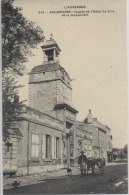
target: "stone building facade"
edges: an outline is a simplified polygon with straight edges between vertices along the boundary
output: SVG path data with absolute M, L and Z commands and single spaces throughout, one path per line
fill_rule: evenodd
M 20 151 L 18 157 L 19 155 L 18 164 L 18 173 L 21 174 L 31 174 L 40 172 L 44 172 L 48 170 L 53 170 L 61 168 L 63 164 L 63 157 L 62 142 L 63 122 L 55 118 L 41 112 L 30 107 L 25 107 L 24 111 L 18 119 L 17 123 L 17 127 L 22 130 L 21 131 L 23 135 L 23 139 L 20 140 L 19 147 Z
M 20 132 L 19 128 L 10 128 L 12 129 L 8 129 L 9 138 L 5 141 L 4 140 L 2 144 L 3 154 L 3 173 L 5 174 L 12 173 L 12 174 L 16 172 L 18 169 L 17 165 L 18 163 L 18 156 L 19 150 L 18 145 L 19 141 L 23 139 L 23 137 L 21 131 Z
M 92 114 L 90 109 L 89 112 L 87 116 L 87 118 L 85 118 L 83 122 L 85 123 L 88 131 L 92 133 L 93 140 L 92 144 L 93 152 L 93 156 L 96 157 L 104 157 L 108 162 L 112 161 L 112 148 L 113 150 L 112 141 L 112 137 L 110 128 L 108 126 L 104 125 L 100 122 L 96 119 L 98 118 L 94 118 L 93 119 Z
M 72 81 L 69 75 L 65 70 L 60 64 L 59 59 L 59 55 L 61 51 L 54 39 L 49 39 L 42 47 L 44 59 L 44 60 L 42 64 L 33 68 L 31 72 L 29 74 L 29 104 L 31 107 L 40 111 L 48 114 L 62 121 L 64 125 L 63 128 L 63 132 L 64 150 L 64 155 L 68 160 L 67 164 L 68 163 L 70 166 L 70 147 L 73 147 L 74 143 L 70 143 L 70 136 L 72 137 L 74 127 L 74 123 L 76 120 L 76 115 L 78 112 L 72 105 L 72 88 L 71 83 Z
M 86 125 L 78 121 L 74 123 L 76 123 L 76 151 L 77 149 L 76 157 L 79 157 L 81 150 L 83 150 L 87 157 L 91 157 L 93 156 L 92 151 L 93 151 L 92 144 L 93 144 L 92 141 L 93 143 L 92 133 L 88 131 L 87 130 Z
M 61 50 L 54 39 L 50 38 L 42 47 L 44 59 L 42 64 L 34 67 L 29 74 L 29 106 L 24 106 L 21 114 L 17 119 L 13 128 L 17 128 L 17 130 L 21 132 L 21 136 L 15 140 L 15 143 L 9 152 L 14 149 L 14 145 L 18 149 L 14 151 L 16 154 L 14 158 L 16 162 L 15 165 L 15 172 L 20 175 L 36 173 L 59 169 L 65 166 L 75 166 L 81 151 L 83 149 L 88 158 L 92 156 L 98 157 L 103 155 L 107 160 L 107 150 L 109 156 L 112 149 L 110 132 L 109 128 L 103 125 L 93 118 L 90 112 L 84 122 L 76 121 L 76 116 L 78 112 L 72 105 L 72 81 L 69 75 L 60 64 L 59 57 Z M 8 171 L 9 167 L 5 166 L 5 171 Z M 107 142 L 103 141 L 107 139 Z
M 44 58 L 44 60 L 42 64 L 34 67 L 29 74 L 29 107 L 24 107 L 22 112 L 15 122 L 15 127 L 19 129 L 22 133 L 23 138 L 17 143 L 18 152 L 17 155 L 17 174 L 28 174 L 51 170 L 58 169 L 65 166 L 69 166 L 75 162 L 71 159 L 75 157 L 75 146 L 76 142 L 75 138 L 75 129 L 74 124 L 76 120 L 76 115 L 78 112 L 72 105 L 72 90 L 71 81 L 70 77 L 63 67 L 60 65 L 58 56 L 61 50 L 53 38 L 45 42 L 47 43 L 42 47 Z
M 112 139 L 113 139 L 111 134 L 111 130 L 107 125 L 106 127 L 107 131 L 106 144 L 107 148 L 106 146 L 107 152 L 107 161 L 110 162 L 113 160 L 113 150 Z

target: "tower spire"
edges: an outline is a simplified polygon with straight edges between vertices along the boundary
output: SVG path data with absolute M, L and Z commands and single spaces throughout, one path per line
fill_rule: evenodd
M 44 60 L 43 58 L 43 63 L 46 62 L 53 61 L 57 61 L 55 62 L 59 61 L 59 55 L 61 51 L 59 47 L 53 38 L 53 36 L 51 32 L 50 39 L 48 40 L 46 40 L 45 44 L 42 46 L 41 46 L 43 50 Z

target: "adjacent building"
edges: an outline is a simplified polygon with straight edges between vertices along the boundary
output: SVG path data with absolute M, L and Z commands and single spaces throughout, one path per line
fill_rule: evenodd
M 91 132 L 93 137 L 93 144 L 92 142 L 93 150 L 93 156 L 96 157 L 104 157 L 108 162 L 112 161 L 112 148 L 113 150 L 112 143 L 112 136 L 110 131 L 111 131 L 109 127 L 103 124 L 96 119 L 98 118 L 93 118 L 91 111 L 90 109 L 89 112 L 87 116 L 84 120 L 83 122 L 87 125 L 87 130 Z

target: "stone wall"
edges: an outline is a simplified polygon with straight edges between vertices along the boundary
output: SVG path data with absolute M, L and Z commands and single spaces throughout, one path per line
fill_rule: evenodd
M 29 174 L 35 172 L 36 174 L 38 170 L 43 171 L 45 170 L 45 166 L 48 170 L 52 166 L 54 170 L 59 164 L 59 166 L 63 166 L 62 157 L 63 153 L 62 138 L 62 131 L 58 130 L 30 121 L 22 120 L 24 121 L 20 121 L 17 123 L 17 127 L 21 128 L 21 130 L 23 134 L 23 139 L 19 140 L 18 145 L 18 170 L 17 174 L 24 174 L 27 172 L 26 171 L 30 170 Z M 32 134 L 38 136 L 38 149 L 39 153 L 38 158 L 33 158 L 32 155 Z M 51 136 L 51 155 L 49 159 L 46 159 L 45 153 L 46 151 L 46 134 Z M 54 150 L 53 151 L 55 142 L 54 140 L 57 136 L 59 139 L 59 157 L 57 158 L 55 157 Z
M 34 108 L 42 112 L 48 113 L 53 111 L 54 108 L 56 103 L 56 81 L 50 81 L 48 82 L 40 83 L 36 83 L 34 86 Z
M 85 127 L 88 132 L 92 133 L 92 146 L 99 146 L 98 143 L 98 128 L 95 127 L 89 124 L 90 125 L 86 125 L 86 127 Z
M 66 103 L 70 105 L 72 105 L 72 90 L 70 86 L 64 81 L 62 80 L 58 80 L 57 83 L 57 101 L 58 105 L 60 103 Z
M 65 103 L 72 105 L 72 92 L 71 81 L 69 77 L 63 69 L 59 69 L 57 70 L 45 71 L 40 73 L 40 72 L 32 74 L 30 74 L 29 81 L 29 106 L 38 110 L 44 112 L 51 114 L 55 114 L 53 113 L 52 113 L 54 108 L 56 104 Z
M 17 137 L 13 137 L 11 136 L 9 140 L 11 141 L 9 141 L 12 145 L 13 146 L 9 146 L 5 144 L 7 143 L 3 142 L 3 148 L 2 146 L 3 150 L 3 173 L 5 173 L 16 172 L 17 170 L 17 153 L 18 155 L 17 150 Z
M 92 146 L 92 134 L 89 132 L 83 129 L 76 127 L 76 135 L 75 133 L 76 137 L 76 143 L 75 141 L 76 152 L 76 158 L 78 158 L 80 154 L 81 150 L 83 150 L 87 157 L 91 157 L 92 155 L 92 149 L 93 151 Z

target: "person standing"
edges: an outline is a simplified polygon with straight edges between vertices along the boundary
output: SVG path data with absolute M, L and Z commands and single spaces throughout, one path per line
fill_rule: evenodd
M 84 152 L 82 149 L 81 154 L 82 155 L 80 155 L 78 160 L 78 164 L 80 164 L 80 166 L 81 176 L 86 175 L 86 166 L 87 158 L 85 154 L 84 156 Z

